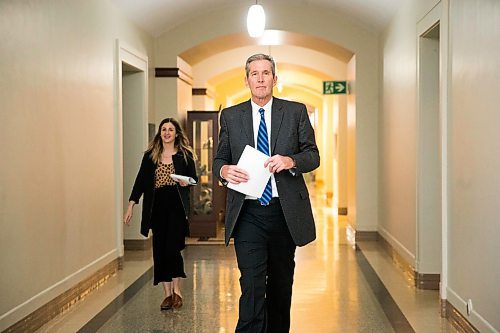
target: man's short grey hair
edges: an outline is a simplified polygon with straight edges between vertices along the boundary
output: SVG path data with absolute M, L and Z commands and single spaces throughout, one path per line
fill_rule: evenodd
M 257 60 L 266 60 L 270 62 L 272 66 L 272 71 L 273 77 L 277 75 L 276 74 L 275 63 L 273 59 L 270 55 L 262 54 L 254 54 L 247 59 L 245 67 L 246 77 L 250 76 L 249 75 L 250 68 L 250 63 Z

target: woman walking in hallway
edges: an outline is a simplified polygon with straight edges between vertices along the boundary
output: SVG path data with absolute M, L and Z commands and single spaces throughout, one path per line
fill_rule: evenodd
M 153 244 L 154 284 L 163 283 L 165 297 L 160 307 L 163 310 L 182 307 L 182 299 L 180 278 L 186 278 L 183 259 L 181 252 L 185 247 L 185 238 L 189 232 L 188 225 L 190 188 L 188 182 L 174 180 L 170 175 L 175 174 L 191 177 L 197 182 L 197 178 L 194 161 L 195 157 L 192 149 L 189 145 L 189 141 L 179 123 L 174 118 L 166 118 L 159 124 L 158 131 L 145 152 L 129 200 L 129 204 L 124 217 L 124 222 L 127 226 L 132 218 L 134 205 L 138 203 L 141 196 L 144 194 L 141 225 L 141 234 L 147 238 L 151 228 L 152 232 Z

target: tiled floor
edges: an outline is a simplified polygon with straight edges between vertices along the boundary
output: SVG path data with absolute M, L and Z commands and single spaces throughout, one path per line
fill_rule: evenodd
M 438 291 L 418 291 L 413 287 L 376 242 L 360 242 L 358 250 L 348 241 L 345 218 L 336 216 L 331 209 L 323 207 L 316 202 L 314 203 L 318 237 L 316 241 L 297 250 L 293 300 L 291 332 L 303 333 L 360 332 L 455 332 L 445 319 L 440 318 Z M 162 287 L 152 287 L 150 255 L 139 252 L 126 253 L 124 268 L 105 285 L 65 313 L 41 328 L 38 332 L 126 332 L 211 333 L 234 332 L 237 319 L 239 291 L 239 276 L 233 248 L 208 242 L 213 245 L 189 245 L 184 252 L 187 279 L 183 280 L 184 306 L 178 310 L 160 312 L 159 307 L 163 297 Z M 191 244 L 199 243 L 192 239 Z

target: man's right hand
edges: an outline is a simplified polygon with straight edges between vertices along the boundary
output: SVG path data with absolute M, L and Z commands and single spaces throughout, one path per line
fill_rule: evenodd
M 221 169 L 221 177 L 230 183 L 235 184 L 244 183 L 248 181 L 249 177 L 248 173 L 244 170 L 240 168 L 235 165 L 224 165 Z

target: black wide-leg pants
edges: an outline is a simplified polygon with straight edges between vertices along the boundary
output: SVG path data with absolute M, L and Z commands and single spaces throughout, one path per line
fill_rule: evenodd
M 235 332 L 262 333 L 276 333 L 289 332 L 290 326 L 290 314 L 293 279 L 295 264 L 294 259 L 296 247 L 290 234 L 278 199 L 273 199 L 270 205 L 262 207 L 257 200 L 245 200 L 234 233 L 235 248 L 239 270 L 241 274 L 240 283 L 242 293 L 239 304 L 239 318 Z
M 167 186 L 169 185 L 155 189 L 155 194 L 152 215 L 153 251 L 154 273 L 153 285 L 157 285 L 161 282 L 171 282 L 173 278 L 186 278 L 183 259 L 181 252 L 185 247 L 185 238 L 187 231 L 187 223 L 181 200 L 176 186 Z

